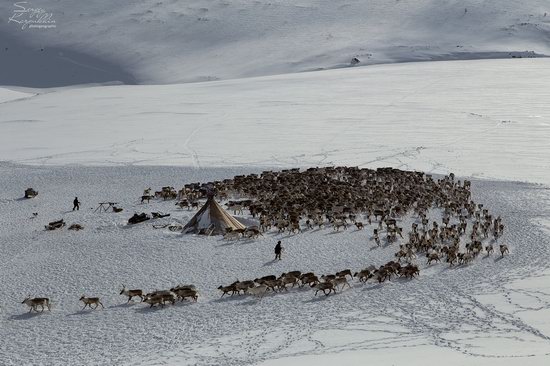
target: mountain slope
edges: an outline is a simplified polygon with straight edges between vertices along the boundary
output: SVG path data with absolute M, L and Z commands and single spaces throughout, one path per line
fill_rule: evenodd
M 16 23 L 0 23 L 0 42 L 7 47 L 0 48 L 0 67 L 11 72 L 1 74 L 0 84 L 36 86 L 70 85 L 75 83 L 117 80 L 127 83 L 170 83 L 235 78 L 350 66 L 351 58 L 357 57 L 361 65 L 418 60 L 488 58 L 550 54 L 550 4 L 542 0 L 514 1 L 402 0 L 338 1 L 304 0 L 255 1 L 197 0 L 183 2 L 154 0 L 119 2 L 97 0 L 82 2 L 44 0 L 37 4 L 54 15 L 56 29 L 21 29 Z M 51 69 L 30 80 L 17 66 L 17 60 L 30 58 L 38 60 L 28 70 L 44 64 L 58 64 L 58 69 Z M 13 4 L 5 2 L 0 5 L 2 14 L 12 14 Z M 66 69 L 70 60 L 83 67 Z

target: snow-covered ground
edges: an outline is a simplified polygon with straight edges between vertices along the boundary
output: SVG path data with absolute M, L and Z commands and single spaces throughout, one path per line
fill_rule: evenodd
M 363 365 L 367 362 L 401 365 L 547 365 L 550 359 L 550 263 L 550 103 L 550 62 L 547 58 L 413 63 L 346 68 L 354 55 L 364 64 L 436 59 L 505 58 L 518 55 L 549 54 L 548 1 L 345 1 L 193 1 L 84 2 L 46 1 L 39 5 L 55 14 L 57 29 L 20 31 L 11 24 L 0 23 L 0 70 L 0 83 L 27 86 L 73 85 L 56 89 L 0 88 L 0 269 L 0 364 L 15 365 L 141 364 L 150 365 Z M 379 265 L 393 259 L 395 245 L 376 249 L 369 239 L 372 229 L 334 233 L 329 228 L 290 236 L 271 233 L 255 241 L 229 242 L 153 229 L 150 222 L 128 228 L 125 223 L 134 212 L 164 211 L 173 215 L 157 222 L 185 223 L 194 212 L 178 210 L 172 201 L 139 204 L 142 189 L 210 180 L 275 168 L 334 165 L 387 166 L 472 177 L 474 197 L 504 219 L 510 256 L 479 258 L 473 264 L 450 269 L 446 264 L 422 265 L 419 279 L 358 285 L 335 296 L 315 298 L 311 289 L 294 290 L 258 301 L 245 297 L 219 299 L 218 285 L 293 270 L 321 273 Z M 164 289 L 179 283 L 195 283 L 202 293 L 198 303 L 151 310 L 140 304 L 127 304 L 118 293 L 122 284 L 147 290 Z M 284 73 L 324 68 L 336 70 L 175 85 L 73 86 L 82 82 L 168 83 Z M 49 296 L 55 304 L 51 313 L 29 315 L 21 301 L 27 296 Z M 86 226 L 83 231 L 44 231 L 44 224 L 60 218 Z M 101 296 L 106 310 L 80 311 L 80 295 Z M 93 212 L 100 201 L 117 201 L 125 210 L 119 214 Z M 283 262 L 271 262 L 274 242 L 281 238 L 286 248 Z M 33 200 L 20 199 L 26 187 L 34 187 L 40 194 Z M 84 203 L 79 212 L 70 211 L 74 195 Z M 10 14 L 13 5 L 3 2 L 0 11 Z M 410 228 L 410 217 L 401 224 Z
M 30 97 L 34 95 L 32 94 L 8 89 L 4 88 L 0 88 L 0 103 L 4 103 Z
M 92 0 L 83 1 L 63 0 L 33 0 L 16 7 L 12 1 L 0 1 L 0 13 L 3 17 L 0 28 L 0 84 L 41 87 L 110 81 L 157 84 L 237 78 L 332 68 L 349 67 L 354 56 L 360 60 L 359 65 L 427 60 L 527 57 L 550 55 L 550 3 L 546 0 L 369 0 L 230 0 L 156 0 L 124 1 Z M 23 24 L 14 22 L 28 19 L 27 15 L 7 21 L 20 8 L 42 8 L 56 27 L 48 29 L 21 29 Z
M 175 208 L 173 201 L 138 202 L 143 187 L 213 180 L 255 170 L 248 167 L 226 169 L 129 166 L 103 167 L 67 166 L 24 166 L 6 163 L 0 164 L 0 209 L 7 214 L 0 216 L 1 264 L 0 332 L 2 365 L 144 364 L 149 365 L 282 365 L 327 364 L 336 360 L 343 365 L 360 365 L 369 360 L 400 365 L 438 364 L 511 365 L 547 365 L 550 352 L 550 325 L 546 318 L 550 301 L 547 279 L 549 274 L 549 189 L 534 184 L 473 180 L 473 198 L 503 218 L 507 228 L 502 241 L 510 245 L 510 256 L 479 258 L 471 265 L 450 268 L 445 264 L 426 265 L 420 258 L 421 276 L 414 280 L 394 280 L 381 285 L 353 283 L 352 288 L 336 295 L 315 297 L 310 288 L 292 290 L 258 301 L 247 297 L 219 298 L 218 285 L 293 270 L 327 273 L 346 268 L 358 269 L 392 260 L 395 246 L 377 248 L 369 239 L 373 228 L 335 233 L 329 228 L 293 235 L 268 234 L 255 241 L 227 242 L 218 237 L 206 238 L 153 229 L 150 222 L 129 227 L 124 224 L 134 211 L 165 211 L 173 215 L 154 223 L 185 222 L 194 212 Z M 196 283 L 202 295 L 197 303 L 151 310 L 138 303 L 125 304 L 126 299 L 118 294 L 122 284 L 147 291 L 166 288 L 179 283 Z M 51 313 L 29 314 L 21 302 L 26 295 L 50 297 L 54 305 Z M 84 231 L 44 231 L 43 224 L 60 218 L 85 225 Z M 83 294 L 102 297 L 106 310 L 82 311 L 78 299 Z M 126 210 L 118 214 L 93 212 L 99 201 L 115 201 Z M 282 262 L 273 262 L 273 244 L 281 238 L 286 249 Z M 22 200 L 22 189 L 31 186 L 40 191 L 36 199 Z M 70 211 L 75 194 L 83 204 L 79 212 Z M 409 218 L 400 224 L 410 228 Z
M 214 82 L 175 85 L 62 88 L 56 91 L 39 89 L 35 97 L 0 104 L 0 160 L 30 164 L 186 165 L 201 168 L 215 166 L 278 166 L 357 165 L 363 167 L 391 166 L 440 173 L 454 172 L 459 175 L 550 184 L 550 87 L 550 59 L 521 59 L 409 63 Z

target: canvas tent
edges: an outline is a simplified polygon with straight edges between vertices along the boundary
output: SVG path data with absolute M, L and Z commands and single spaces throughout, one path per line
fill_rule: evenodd
M 228 213 L 217 203 L 213 197 L 210 197 L 205 204 L 185 226 L 183 229 L 183 233 L 196 233 L 210 235 L 222 235 L 226 233 L 226 228 L 239 229 L 245 229 L 246 227 L 235 218 Z

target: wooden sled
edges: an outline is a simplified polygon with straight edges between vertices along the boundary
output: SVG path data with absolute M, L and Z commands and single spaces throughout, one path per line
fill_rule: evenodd
M 65 220 L 59 220 L 57 221 L 51 222 L 47 225 L 45 225 L 46 230 L 50 230 L 48 231 L 55 230 L 61 228 L 67 224 L 63 221 Z
M 143 213 L 139 214 L 136 213 L 128 220 L 128 224 L 132 225 L 135 224 L 149 220 L 150 220 L 150 218 L 147 214 Z

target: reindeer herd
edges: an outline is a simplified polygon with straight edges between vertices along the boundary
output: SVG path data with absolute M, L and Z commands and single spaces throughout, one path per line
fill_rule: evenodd
M 312 272 L 303 273 L 299 271 L 293 271 L 281 274 L 281 276 L 270 275 L 246 281 L 236 281 L 227 286 L 219 286 L 218 290 L 222 293 L 221 297 L 227 294 L 232 296 L 246 294 L 261 298 L 268 292 L 276 293 L 284 291 L 288 291 L 288 287 L 294 288 L 296 285 L 300 288 L 307 286 L 315 289 L 315 297 L 320 290 L 327 296 L 332 293 L 343 290 L 346 286 L 351 289 L 347 276 L 352 280 L 355 276 L 362 283 L 366 283 L 368 279 L 373 278 L 380 283 L 391 279 L 391 275 L 409 278 L 413 278 L 419 274 L 419 267 L 411 265 L 403 266 L 396 262 L 392 261 L 378 268 L 372 266 L 352 274 L 351 270 L 347 269 L 331 274 L 323 275 L 319 277 Z M 147 293 L 140 289 L 128 289 L 123 284 L 119 294 L 128 298 L 126 304 L 135 298 L 151 307 L 163 307 L 168 304 L 174 305 L 177 300 L 182 301 L 187 299 L 196 303 L 200 294 L 194 285 L 179 285 L 168 290 L 157 290 Z M 32 298 L 28 297 L 21 303 L 29 306 L 29 312 L 38 312 L 38 306 L 42 313 L 46 308 L 51 312 L 51 303 L 49 298 Z M 88 308 L 94 310 L 100 307 L 104 310 L 104 306 L 99 297 L 87 297 L 83 295 L 79 299 L 84 305 L 81 310 Z
M 221 199 L 232 197 L 246 197 L 246 199 L 231 200 L 226 203 L 227 208 L 235 214 L 243 214 L 245 209 L 260 225 L 236 231 L 229 230 L 224 237 L 229 240 L 237 240 L 241 238 L 256 238 L 273 229 L 280 233 L 296 234 L 317 228 L 331 227 L 335 231 L 346 230 L 353 224 L 359 232 L 374 224 L 371 240 L 378 246 L 394 244 L 399 238 L 405 241 L 404 228 L 398 225 L 407 214 L 415 220 L 407 234 L 407 241 L 399 245 L 395 255 L 397 262 L 415 260 L 420 253 L 427 258 L 427 264 L 438 263 L 443 259 L 452 266 L 469 263 L 485 250 L 488 256 L 494 252 L 493 243 L 498 242 L 504 231 L 504 225 L 500 216 L 491 215 L 484 205 L 471 200 L 471 182 L 456 180 L 453 173 L 438 180 L 422 172 L 404 171 L 392 168 L 362 169 L 355 167 L 324 167 L 304 170 L 292 169 L 279 172 L 265 171 L 260 174 L 241 175 L 221 181 L 185 185 L 176 195 L 183 201 L 196 201 L 214 190 Z M 441 222 L 430 220 L 429 215 L 435 210 L 442 212 Z M 509 252 L 507 244 L 499 244 L 498 248 L 502 257 Z
M 315 290 L 314 296 L 321 292 L 326 296 L 351 287 L 348 279 L 357 278 L 360 283 L 365 283 L 372 278 L 379 283 L 390 280 L 392 276 L 408 278 L 411 279 L 419 275 L 420 272 L 418 266 L 411 264 L 402 266 L 399 262 L 391 261 L 378 268 L 371 266 L 354 273 L 349 268 L 332 274 L 327 274 L 319 276 L 312 272 L 303 273 L 300 271 L 294 271 L 283 273 L 279 276 L 271 275 L 266 276 L 252 280 L 240 281 L 236 281 L 226 286 L 219 286 L 218 289 L 222 293 L 221 297 L 228 295 L 242 295 L 247 294 L 261 298 L 269 292 L 274 293 L 288 292 L 288 288 L 309 286 Z
M 327 296 L 352 285 L 347 281 L 355 278 L 363 284 L 371 279 L 380 283 L 395 277 L 411 279 L 419 275 L 418 261 L 421 256 L 426 258 L 425 266 L 444 261 L 451 266 L 467 265 L 484 252 L 488 256 L 492 255 L 496 243 L 501 256 L 509 253 L 508 245 L 497 242 L 505 230 L 501 217 L 492 215 L 484 205 L 471 200 L 471 182 L 456 180 L 453 173 L 438 179 L 422 172 L 404 171 L 392 168 L 362 169 L 355 167 L 326 167 L 301 170 L 265 171 L 260 174 L 239 175 L 222 181 L 186 184 L 180 191 L 168 185 L 151 195 L 151 187 L 145 190 L 141 198 L 143 203 L 155 198 L 166 200 L 175 199 L 179 208 L 198 209 L 200 200 L 214 192 L 220 200 L 229 200 L 225 207 L 236 215 L 247 211 L 259 225 L 240 230 L 228 230 L 224 239 L 257 238 L 267 232 L 295 234 L 329 227 L 336 231 L 345 230 L 354 225 L 357 231 L 367 230 L 372 225 L 372 235 L 368 239 L 378 246 L 395 247 L 395 258 L 380 267 L 369 266 L 354 273 L 349 269 L 319 277 L 311 272 L 294 271 L 245 281 L 236 281 L 228 285 L 218 287 L 222 297 L 246 294 L 261 298 L 266 294 L 286 292 L 290 288 L 309 286 L 315 290 L 315 296 L 320 292 Z M 144 294 L 142 290 L 128 290 L 123 286 L 120 294 L 128 297 L 128 302 L 135 298 L 153 307 L 186 300 L 198 301 L 198 292 L 192 284 Z M 32 310 L 51 308 L 48 298 L 28 298 L 23 301 Z M 81 297 L 84 307 L 104 307 L 98 298 Z M 406 233 L 400 225 L 406 215 L 410 215 L 414 221 Z M 429 217 L 435 210 L 440 217 L 439 221 Z

